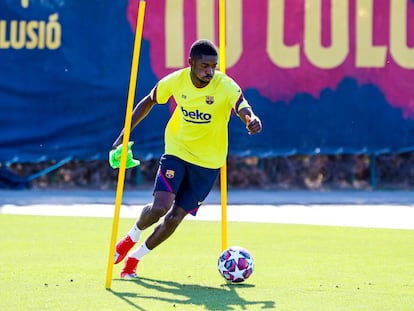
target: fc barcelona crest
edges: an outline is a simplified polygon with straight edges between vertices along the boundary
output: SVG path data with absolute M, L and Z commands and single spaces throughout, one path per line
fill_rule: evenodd
M 214 103 L 214 96 L 206 96 L 206 103 L 210 105 Z
M 171 170 L 167 169 L 166 172 L 165 177 L 166 175 L 166 178 L 170 179 L 174 178 L 175 171 L 173 170 Z

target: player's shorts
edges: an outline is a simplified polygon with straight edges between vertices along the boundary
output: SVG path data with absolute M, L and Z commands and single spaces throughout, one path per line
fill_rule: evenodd
M 160 160 L 160 164 L 155 181 L 154 191 L 165 191 L 177 194 L 176 195 L 175 200 L 175 204 L 187 211 L 189 213 L 195 216 L 199 208 L 213 187 L 217 178 L 220 169 L 215 169 L 205 168 L 192 164 L 172 155 L 163 155 Z

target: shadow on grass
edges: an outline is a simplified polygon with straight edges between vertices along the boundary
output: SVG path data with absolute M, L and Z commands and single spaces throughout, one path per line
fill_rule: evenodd
M 146 310 L 132 301 L 133 298 L 142 298 L 160 301 L 170 303 L 175 307 L 187 305 L 203 306 L 207 310 L 235 310 L 235 306 L 238 309 L 247 310 L 247 307 L 255 305 L 259 308 L 264 309 L 275 309 L 275 301 L 248 301 L 238 295 L 236 288 L 252 288 L 256 286 L 244 283 L 234 284 L 223 284 L 218 288 L 193 284 L 183 284 L 171 281 L 160 280 L 147 278 L 139 278 L 135 280 L 128 280 L 128 282 L 133 282 L 148 289 L 169 294 L 165 296 L 159 295 L 140 295 L 139 290 L 135 293 L 118 292 L 110 290 L 113 294 L 137 309 L 142 310 Z M 177 298 L 167 298 L 173 295 Z

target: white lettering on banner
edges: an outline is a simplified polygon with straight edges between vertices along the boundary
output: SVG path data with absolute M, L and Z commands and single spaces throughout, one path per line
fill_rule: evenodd
M 27 8 L 29 5 L 29 0 L 21 0 L 21 5 L 23 8 Z
M 407 24 L 408 18 L 407 5 L 406 1 L 398 0 L 393 0 L 391 3 L 391 14 L 390 37 L 390 52 L 393 58 L 401 67 L 409 69 L 414 69 L 414 47 L 407 47 Z M 411 18 L 414 18 L 412 15 Z
M 331 0 L 331 45 L 327 47 L 321 47 L 322 19 L 321 12 L 322 0 L 305 0 L 304 53 L 308 60 L 318 68 L 327 69 L 332 69 L 341 65 L 349 54 L 350 43 L 349 6 L 349 1 L 339 0 Z M 375 35 L 373 27 L 374 19 L 374 0 L 356 0 L 356 55 L 355 64 L 357 68 L 384 68 L 387 63 L 387 46 L 373 45 Z M 300 44 L 286 46 L 283 41 L 284 10 L 285 0 L 269 0 L 267 47 L 268 54 L 273 63 L 283 68 L 293 68 L 300 67 Z M 389 49 L 394 61 L 404 68 L 409 69 L 414 69 L 414 49 L 407 46 L 407 0 L 390 0 L 391 4 L 390 11 L 390 44 Z
M 383 12 L 390 21 L 384 21 L 384 25 L 389 25 L 389 45 L 374 45 L 375 34 L 374 23 L 375 19 L 374 8 L 374 0 L 355 0 L 355 11 L 350 11 L 351 1 L 343 0 L 330 0 L 330 25 L 322 23 L 322 5 L 325 0 L 306 0 L 297 3 L 304 3 L 303 30 L 304 40 L 287 46 L 284 41 L 286 16 L 285 11 L 288 1 L 291 6 L 291 0 L 267 0 L 267 12 L 263 12 L 263 17 L 267 17 L 266 26 L 266 52 L 272 63 L 281 68 L 297 68 L 301 66 L 301 54 L 317 68 L 326 69 L 332 69 L 341 66 L 351 53 L 351 29 L 355 29 L 355 68 L 384 68 L 389 60 L 388 53 L 399 66 L 408 69 L 414 69 L 414 47 L 409 47 L 407 43 L 408 29 L 408 0 L 390 0 L 390 12 Z M 183 11 L 185 6 L 183 0 L 166 0 L 166 68 L 185 67 L 183 46 L 184 40 L 185 24 Z M 236 65 L 243 52 L 243 29 L 242 25 L 243 7 L 241 0 L 227 0 L 226 5 L 227 44 L 226 48 L 227 64 L 229 68 Z M 217 8 L 214 0 L 196 0 L 197 36 L 214 40 L 215 26 L 214 13 Z M 323 27 L 330 27 L 330 46 L 322 46 L 322 33 Z M 350 25 L 350 20 L 355 20 L 355 25 Z M 298 27 L 303 24 L 299 21 L 295 23 Z M 355 14 L 355 19 L 350 18 L 350 14 Z
M 356 15 L 356 27 L 357 31 L 356 46 L 356 67 L 359 68 L 367 67 L 374 68 L 379 68 L 384 67 L 386 59 L 386 46 L 373 46 L 374 36 L 373 24 L 374 20 L 374 5 L 372 0 L 357 0 Z
M 331 1 L 331 42 L 329 47 L 322 47 L 322 1 L 306 0 L 305 28 L 304 35 L 305 40 L 304 45 L 304 51 L 309 61 L 316 67 L 324 69 L 334 68 L 342 64 L 345 60 L 349 52 L 349 38 L 348 31 L 349 27 L 348 22 L 348 1 Z
M 26 48 L 27 49 L 43 49 L 56 50 L 61 46 L 62 36 L 62 28 L 58 20 L 59 16 L 57 12 L 48 16 L 48 22 L 33 20 L 29 21 L 21 20 L 20 21 L 16 20 L 0 20 L 0 49 L 15 49 L 17 50 Z M 23 8 L 27 8 L 29 5 L 29 0 L 21 0 L 21 4 Z
M 266 47 L 268 55 L 274 64 L 282 68 L 295 68 L 300 66 L 300 44 L 298 43 L 288 46 L 284 44 L 284 0 L 276 0 L 274 1 L 269 1 L 267 17 L 267 37 Z
M 165 16 L 166 64 L 167 68 L 183 68 L 187 63 L 185 56 L 188 52 L 183 50 L 184 44 L 185 21 L 184 20 L 184 0 L 166 0 Z M 226 13 L 227 38 L 226 53 L 227 56 L 226 61 L 228 67 L 235 65 L 241 56 L 242 52 L 242 0 L 227 0 L 226 3 L 227 8 Z M 196 0 L 196 33 L 198 38 L 204 38 L 209 39 L 214 42 L 215 34 L 215 11 L 217 8 L 215 0 Z

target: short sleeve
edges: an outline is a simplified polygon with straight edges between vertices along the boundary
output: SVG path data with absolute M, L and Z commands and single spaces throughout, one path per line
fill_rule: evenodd
M 150 92 L 150 96 L 151 100 L 152 100 L 158 104 L 163 104 L 167 103 L 169 99 L 172 95 L 171 87 L 174 80 L 172 75 L 168 75 L 160 80 L 154 87 Z
M 250 106 L 248 102 L 245 98 L 242 92 L 241 92 L 239 97 L 236 102 L 233 108 L 237 114 L 241 109 L 246 108 L 250 108 Z

